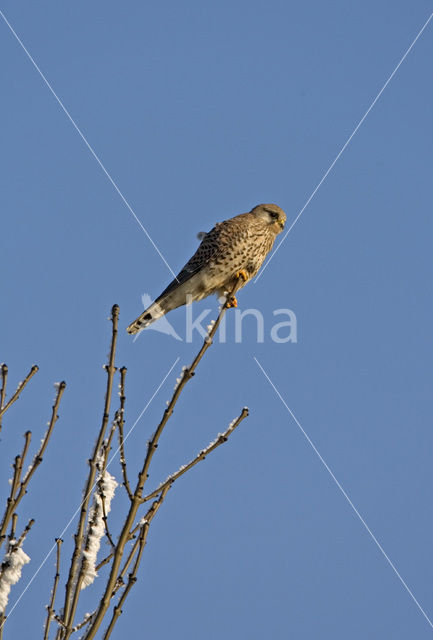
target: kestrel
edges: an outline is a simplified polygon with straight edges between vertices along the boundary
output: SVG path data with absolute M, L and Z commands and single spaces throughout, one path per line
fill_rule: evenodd
M 283 230 L 286 219 L 286 215 L 280 207 L 274 204 L 260 204 L 248 212 L 216 224 L 208 233 L 199 235 L 202 240 L 197 250 L 177 276 L 154 302 L 133 322 L 127 328 L 128 333 L 135 334 L 168 312 L 187 303 L 200 300 L 214 293 L 219 297 L 232 290 L 238 278 L 243 278 L 242 286 L 255 276 L 273 245 L 276 237 Z M 237 302 L 234 297 L 230 306 L 236 306 Z

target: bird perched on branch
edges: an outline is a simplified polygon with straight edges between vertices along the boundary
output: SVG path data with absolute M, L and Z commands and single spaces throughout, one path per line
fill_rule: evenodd
M 286 215 L 280 207 L 274 204 L 260 204 L 248 212 L 216 224 L 207 234 L 198 234 L 201 242 L 196 252 L 175 278 L 155 301 L 133 322 L 127 328 L 128 333 L 135 334 L 168 312 L 187 303 L 200 300 L 214 293 L 219 297 L 225 295 L 233 289 L 237 279 L 242 278 L 242 286 L 255 276 L 273 245 L 276 237 L 283 230 L 286 219 Z M 228 306 L 237 306 L 236 298 L 232 297 Z

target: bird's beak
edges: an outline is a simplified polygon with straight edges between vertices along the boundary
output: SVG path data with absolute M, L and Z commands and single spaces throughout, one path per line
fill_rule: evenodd
M 279 220 L 281 221 L 278 221 L 278 225 L 280 226 L 281 231 L 284 229 L 285 223 L 283 220 Z

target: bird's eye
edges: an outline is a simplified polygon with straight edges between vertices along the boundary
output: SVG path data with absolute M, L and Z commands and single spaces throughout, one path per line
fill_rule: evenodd
M 268 213 L 269 216 L 272 220 L 277 221 L 280 219 L 279 213 L 276 211 L 269 209 L 265 208 L 264 210 Z

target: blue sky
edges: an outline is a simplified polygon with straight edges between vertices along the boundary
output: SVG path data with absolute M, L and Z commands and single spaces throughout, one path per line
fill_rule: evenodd
M 248 285 L 238 296 L 240 308 L 259 308 L 270 328 L 274 309 L 291 308 L 298 319 L 298 343 L 256 343 L 254 323 L 247 324 L 241 344 L 235 344 L 229 317 L 227 343 L 212 346 L 186 390 L 163 437 L 149 482 L 153 485 L 191 457 L 248 405 L 252 413 L 227 443 L 173 487 L 152 528 L 138 580 L 112 638 L 130 637 L 144 628 L 152 639 L 191 638 L 418 638 L 432 637 L 431 627 L 256 364 L 257 358 L 428 616 L 433 621 L 431 365 L 432 358 L 431 237 L 431 130 L 433 27 L 430 23 L 257 283 Z M 195 251 L 197 233 L 260 202 L 277 202 L 293 221 L 430 14 L 430 2 L 226 2 L 81 2 L 3 2 L 0 7 L 172 268 L 177 271 Z M 110 326 L 107 320 L 113 302 L 120 305 L 118 364 L 127 366 L 127 419 L 131 426 L 177 357 L 181 359 L 129 438 L 131 469 L 138 468 L 147 440 L 163 410 L 182 365 L 190 362 L 202 342 L 197 334 L 193 345 L 150 331 L 134 343 L 124 329 L 141 310 L 141 294 L 155 296 L 168 284 L 171 274 L 5 24 L 0 20 L 2 144 L 1 162 L 2 190 L 1 257 L 2 323 L 1 360 L 9 364 L 11 384 L 18 381 L 35 361 L 41 370 L 5 422 L 2 438 L 4 460 L 10 461 L 21 445 L 20 434 L 30 427 L 38 443 L 50 411 L 54 381 L 65 379 L 68 384 L 53 440 L 20 513 L 38 518 L 24 549 L 32 558 L 10 599 L 17 598 L 78 505 L 89 455 L 101 417 Z M 5 637 L 33 638 L 43 620 L 54 568 L 54 558 L 48 559 L 6 624 Z M 184 310 L 176 310 L 168 318 L 180 335 L 184 335 Z M 69 561 L 72 527 L 64 536 L 64 566 Z M 89 587 L 83 610 L 90 610 L 98 588 Z M 218 306 L 212 298 L 196 305 L 195 313 Z M 4 489 L 11 470 L 3 462 L 0 477 Z

